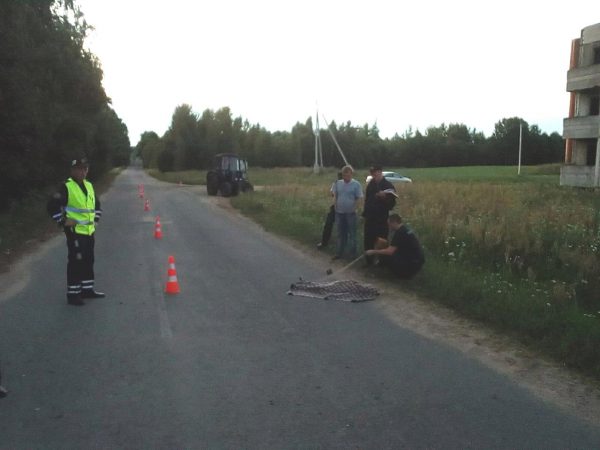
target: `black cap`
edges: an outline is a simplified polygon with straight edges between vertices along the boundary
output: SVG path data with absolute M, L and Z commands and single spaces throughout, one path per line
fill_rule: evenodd
M 82 157 L 80 158 L 79 158 L 71 160 L 71 167 L 87 167 L 89 166 L 89 162 L 87 158 L 83 157 Z
M 371 165 L 370 172 L 381 171 L 382 171 L 382 166 L 380 165 L 373 165 L 372 167 Z

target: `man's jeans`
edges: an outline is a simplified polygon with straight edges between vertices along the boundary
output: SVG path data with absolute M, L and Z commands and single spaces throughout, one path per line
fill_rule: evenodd
M 351 213 L 340 213 L 336 212 L 337 234 L 337 248 L 336 255 L 342 257 L 346 250 L 351 258 L 356 258 L 357 254 L 357 242 L 356 238 L 357 228 L 357 215 L 355 212 Z

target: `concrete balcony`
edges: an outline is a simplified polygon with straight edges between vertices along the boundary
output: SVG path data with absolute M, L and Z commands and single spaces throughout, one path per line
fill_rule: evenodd
M 584 117 L 565 118 L 563 122 L 563 138 L 568 139 L 597 139 L 600 135 L 600 116 L 588 116 Z
M 571 69 L 567 73 L 567 91 L 569 92 L 578 91 L 600 87 L 600 64 Z

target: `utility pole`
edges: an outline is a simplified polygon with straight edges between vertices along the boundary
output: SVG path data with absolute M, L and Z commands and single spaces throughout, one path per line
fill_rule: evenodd
M 335 136 L 331 130 L 330 126 L 325 117 L 324 118 L 325 122 L 328 130 L 332 138 L 345 164 L 345 165 L 349 165 L 349 164 L 344 154 L 335 137 Z
M 319 122 L 319 114 L 317 109 L 316 115 L 316 119 L 314 132 L 315 138 L 315 154 L 313 170 L 314 173 L 317 174 L 319 173 L 323 166 L 322 151 Z
M 522 147 L 522 121 L 520 124 L 519 143 L 519 149 L 518 168 L 518 175 L 522 174 L 521 173 L 521 167 Z
M 315 128 L 314 132 L 315 136 L 315 153 L 313 171 L 317 175 L 323 167 L 323 160 L 321 140 L 320 135 L 319 114 L 317 109 L 315 124 Z M 323 116 L 327 129 L 339 152 L 343 160 L 345 165 L 349 164 L 339 144 L 328 123 L 326 118 Z

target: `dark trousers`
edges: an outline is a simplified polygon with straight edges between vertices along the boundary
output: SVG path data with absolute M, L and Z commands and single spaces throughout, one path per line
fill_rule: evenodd
M 94 236 L 82 235 L 70 232 L 66 232 L 68 252 L 67 277 L 67 298 L 71 299 L 79 297 L 84 292 L 94 290 L 94 272 L 93 268 L 94 260 L 94 245 L 95 241 Z
M 388 239 L 389 228 L 386 215 L 386 217 L 376 218 L 365 217 L 364 224 L 364 239 L 363 243 L 365 252 L 367 250 L 374 249 L 377 238 Z M 368 264 L 371 264 L 373 260 L 373 256 L 365 256 L 365 259 Z
M 414 260 L 410 260 L 400 257 L 397 255 L 392 256 L 382 255 L 379 258 L 380 264 L 389 268 L 399 279 L 411 279 L 420 271 L 424 263 L 423 261 Z
M 335 206 L 331 205 L 325 221 L 322 233 L 322 237 L 321 242 L 322 246 L 327 246 L 331 237 L 334 223 L 335 223 Z

